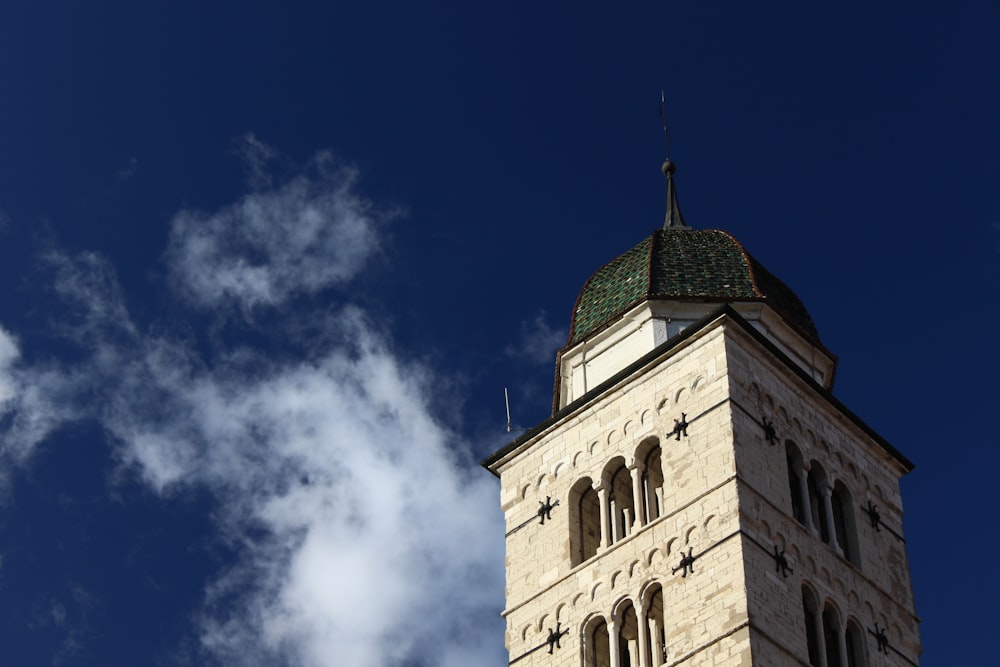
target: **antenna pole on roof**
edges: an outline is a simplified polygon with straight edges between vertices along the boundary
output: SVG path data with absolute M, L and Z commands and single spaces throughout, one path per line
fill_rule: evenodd
M 506 429 L 509 434 L 512 430 L 512 426 L 511 422 L 509 402 L 508 391 L 505 386 L 504 390 L 506 410 L 507 420 L 507 425 Z
M 665 153 L 665 160 L 669 162 L 669 135 L 665 112 L 665 94 L 663 89 L 661 89 L 661 98 L 659 108 L 659 113 L 661 120 L 664 139 Z

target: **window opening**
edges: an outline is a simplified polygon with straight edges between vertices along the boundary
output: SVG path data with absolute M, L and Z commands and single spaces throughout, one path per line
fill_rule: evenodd
M 662 589 L 657 583 L 648 598 L 645 629 L 648 633 L 649 639 L 647 646 L 648 653 L 645 663 L 656 667 L 667 663 L 667 649 L 665 639 L 664 609 Z
M 823 612 L 823 627 L 826 661 L 827 667 L 845 667 L 841 659 L 840 650 L 840 627 L 837 612 L 827 604 Z
M 628 602 L 621 612 L 621 628 L 619 632 L 619 657 L 620 667 L 640 667 L 638 634 L 639 628 L 637 616 L 635 609 L 631 602 Z
M 570 527 L 571 564 L 575 566 L 595 556 L 601 541 L 601 517 L 599 497 L 592 485 L 590 478 L 582 478 L 575 483 L 570 492 Z
M 644 481 L 643 488 L 645 495 L 644 501 L 646 510 L 647 523 L 663 515 L 662 499 L 664 479 L 662 469 L 660 445 L 656 444 L 646 455 L 644 461 Z
M 813 461 L 807 478 L 808 492 L 812 522 L 819 532 L 821 539 L 829 544 L 830 538 L 830 528 L 827 519 L 825 500 L 822 494 L 822 490 L 825 483 L 825 477 L 820 466 Z
M 832 505 L 836 538 L 844 553 L 845 558 L 855 565 L 860 567 L 860 557 L 852 499 L 849 490 L 840 482 L 836 482 L 832 496 Z
M 803 604 L 808 652 L 809 660 L 809 664 L 815 667 L 819 667 L 821 658 L 819 624 L 818 610 L 815 598 L 809 590 L 804 588 L 803 591 Z
M 609 515 L 611 525 L 610 544 L 616 543 L 631 534 L 635 515 L 632 476 L 622 457 L 617 457 L 609 467 L 605 477 L 608 481 L 609 491 L 608 495 Z
M 586 663 L 587 667 L 611 667 L 609 636 L 608 626 L 606 622 L 603 618 L 599 617 L 590 623 L 589 629 L 585 634 L 585 639 L 587 643 L 586 652 Z
M 803 468 L 801 455 L 791 442 L 786 442 L 786 459 L 788 476 L 788 480 L 793 516 L 800 524 L 805 525 L 805 513 L 803 505 L 802 481 L 801 478 Z
M 864 649 L 864 636 L 859 626 L 854 621 L 849 621 L 846 630 L 847 662 L 848 667 L 863 667 L 867 664 Z

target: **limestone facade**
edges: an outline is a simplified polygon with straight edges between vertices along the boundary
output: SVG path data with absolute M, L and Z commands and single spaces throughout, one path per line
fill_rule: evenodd
M 908 470 L 908 462 L 825 391 L 813 378 L 735 311 L 727 308 L 660 346 L 484 462 L 501 479 L 501 503 L 506 523 L 506 643 L 512 664 L 524 667 L 656 667 L 660 665 L 915 665 L 921 649 L 904 544 L 898 479 Z M 884 629 L 887 642 L 882 653 L 873 633 Z M 865 511 L 873 506 L 879 517 L 878 529 Z M 788 568 L 782 569 L 775 554 L 783 554 Z

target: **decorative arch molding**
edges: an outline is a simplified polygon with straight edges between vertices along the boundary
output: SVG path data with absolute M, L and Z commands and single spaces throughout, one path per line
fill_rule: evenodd
M 538 619 L 535 625 L 537 632 L 542 632 L 543 628 L 545 627 L 545 623 L 548 617 L 548 613 L 543 613 Z
M 652 567 L 654 563 L 658 562 L 663 559 L 663 554 L 659 548 L 654 548 L 647 552 L 646 559 L 646 563 L 647 567 Z
M 668 556 L 672 554 L 676 545 L 679 540 L 676 536 L 668 540 L 666 544 L 666 555 Z

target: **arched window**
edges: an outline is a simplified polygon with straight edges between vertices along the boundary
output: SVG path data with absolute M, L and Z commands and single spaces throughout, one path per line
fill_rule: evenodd
M 835 484 L 831 499 L 836 539 L 844 554 L 845 558 L 856 566 L 860 567 L 860 556 L 856 530 L 852 496 L 846 486 L 839 481 Z
M 840 648 L 840 625 L 839 616 L 836 610 L 829 603 L 824 608 L 822 617 L 823 625 L 823 633 L 826 661 L 826 667 L 846 667 L 841 659 Z
M 594 489 L 590 478 L 586 477 L 578 480 L 570 490 L 569 499 L 569 519 L 571 562 L 573 566 L 577 565 L 596 555 L 601 539 L 601 515 L 598 494 Z
M 619 650 L 618 651 L 620 667 L 640 667 L 639 646 L 639 627 L 638 620 L 634 605 L 630 601 L 626 601 L 619 608 L 618 614 L 620 619 L 620 625 L 618 641 Z
M 647 652 L 644 663 L 655 667 L 659 667 L 667 663 L 667 649 L 665 639 L 664 607 L 662 589 L 659 584 L 653 584 L 646 592 L 646 607 L 645 629 L 648 633 Z
M 792 441 L 786 441 L 786 459 L 789 489 L 793 516 L 800 524 L 806 525 L 806 517 L 805 513 L 802 474 L 803 476 L 803 462 L 801 454 Z
M 820 538 L 825 542 L 830 543 L 830 528 L 826 511 L 826 502 L 823 491 L 827 484 L 825 472 L 817 462 L 812 461 L 807 479 L 808 494 L 812 524 L 819 532 Z
M 821 657 L 823 653 L 821 645 L 822 638 L 818 605 L 815 595 L 808 588 L 803 587 L 802 592 L 805 626 L 808 650 L 809 664 L 815 667 L 821 666 Z
M 664 480 L 661 461 L 661 448 L 657 439 L 651 438 L 643 443 L 637 451 L 636 456 L 637 461 L 641 462 L 642 478 L 641 486 L 643 497 L 638 500 L 644 510 L 647 524 L 663 514 L 663 486 Z
M 864 634 L 858 624 L 853 620 L 849 620 L 846 627 L 847 667 L 863 667 L 867 664 L 865 652 Z
M 615 543 L 625 538 L 631 533 L 635 514 L 634 505 L 632 476 L 622 457 L 616 457 L 609 464 L 605 470 L 603 480 L 609 490 L 607 499 L 611 528 L 610 543 Z
M 603 617 L 598 616 L 590 620 L 585 627 L 583 635 L 584 642 L 585 667 L 611 667 L 611 661 L 608 626 Z

